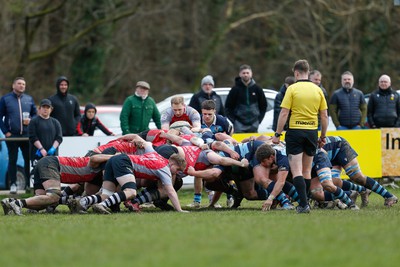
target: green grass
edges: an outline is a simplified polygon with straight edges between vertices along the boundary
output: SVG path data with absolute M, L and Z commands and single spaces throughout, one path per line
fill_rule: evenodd
M 293 211 L 273 211 L 266 213 L 260 211 L 262 201 L 244 202 L 239 210 L 224 209 L 217 211 L 204 209 L 185 214 L 148 209 L 139 214 L 128 213 L 124 212 L 108 216 L 92 214 L 82 215 L 70 215 L 63 206 L 58 214 L 27 214 L 21 217 L 0 215 L 0 266 L 172 266 L 299 266 L 397 266 L 400 261 L 399 245 L 400 241 L 400 203 L 389 209 L 383 206 L 383 199 L 373 193 L 368 207 L 357 212 L 348 210 L 314 210 L 309 215 L 297 214 Z M 183 206 L 192 202 L 192 191 L 184 191 L 179 193 Z M 397 195 L 400 196 L 400 190 L 390 190 Z M 221 204 L 226 202 L 223 196 Z M 203 203 L 207 200 L 203 195 Z

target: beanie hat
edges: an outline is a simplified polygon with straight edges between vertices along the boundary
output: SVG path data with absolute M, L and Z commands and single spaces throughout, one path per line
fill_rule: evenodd
M 207 83 L 212 84 L 213 88 L 214 86 L 214 81 L 212 76 L 210 75 L 208 75 L 204 77 L 201 81 L 201 86 L 202 86 Z

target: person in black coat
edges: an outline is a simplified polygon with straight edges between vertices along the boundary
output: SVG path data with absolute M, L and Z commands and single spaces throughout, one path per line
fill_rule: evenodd
M 258 127 L 264 118 L 267 108 L 267 102 L 262 88 L 258 85 L 252 77 L 253 74 L 250 65 L 242 65 L 239 69 L 239 77 L 235 77 L 235 83 L 228 95 L 225 104 L 225 113 L 229 120 L 234 124 L 235 133 L 254 133 L 258 131 Z
M 201 91 L 193 95 L 190 101 L 189 106 L 190 106 L 196 110 L 201 114 L 201 107 L 202 103 L 206 100 L 213 100 L 216 104 L 216 113 L 219 115 L 225 116 L 224 105 L 221 98 L 213 89 L 215 85 L 214 86 L 214 81 L 212 76 L 211 75 L 207 75 L 202 79 L 201 84 Z
M 289 86 L 295 82 L 295 78 L 292 76 L 288 76 L 285 78 L 285 82 L 281 87 L 278 94 L 276 96 L 274 102 L 274 110 L 273 123 L 272 128 L 275 133 L 277 127 L 277 123 L 281 109 L 281 107 L 280 106 L 285 95 L 286 91 Z M 288 129 L 287 128 L 287 125 L 286 124 L 284 130 Z
M 72 136 L 76 135 L 76 127 L 81 117 L 80 112 L 80 108 L 79 103 L 76 97 L 68 92 L 69 88 L 69 82 L 67 78 L 63 76 L 58 78 L 56 83 L 57 93 L 53 95 L 49 98 L 53 106 L 53 110 L 51 116 L 59 121 L 61 125 L 62 129 L 63 136 Z
M 393 127 L 399 127 L 400 109 L 400 98 L 396 91 L 391 88 L 391 78 L 387 75 L 383 75 L 379 78 L 378 85 L 378 89 L 372 92 L 370 96 L 367 109 L 367 113 L 368 123 L 370 128 Z

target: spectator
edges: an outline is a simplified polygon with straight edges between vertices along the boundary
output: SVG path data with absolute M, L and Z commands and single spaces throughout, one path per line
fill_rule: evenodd
M 0 100 L 0 127 L 6 138 L 15 138 L 20 139 L 28 137 L 28 126 L 32 118 L 38 113 L 33 98 L 29 95 L 25 94 L 26 82 L 23 77 L 18 77 L 14 79 L 12 86 L 13 91 L 3 96 Z M 18 149 L 21 149 L 24 160 L 24 169 L 26 180 L 26 186 L 29 191 L 29 183 L 30 163 L 29 156 L 29 143 L 23 140 L 19 141 L 8 141 L 7 143 L 9 159 L 8 171 L 8 175 L 10 183 L 10 193 L 14 195 L 17 191 L 16 177 L 17 171 L 17 167 Z
M 32 164 L 32 166 L 35 166 L 37 160 L 48 155 L 58 155 L 58 148 L 62 141 L 62 130 L 59 121 L 54 118 L 50 117 L 50 115 L 53 109 L 51 101 L 47 99 L 43 99 L 40 103 L 39 109 L 38 116 L 32 119 L 28 127 L 28 131 L 30 144 L 30 153 Z
M 214 85 L 214 81 L 212 76 L 211 75 L 207 75 L 202 79 L 201 84 L 201 91 L 193 95 L 190 101 L 189 106 L 190 106 L 196 110 L 201 114 L 201 107 L 202 103 L 206 100 L 212 100 L 215 102 L 216 106 L 216 111 L 218 115 L 220 115 L 225 116 L 224 107 L 221 97 L 214 91 L 213 92 Z
M 367 105 L 364 98 L 364 94 L 359 89 L 353 88 L 354 82 L 354 75 L 349 71 L 345 71 L 341 76 L 342 88 L 337 89 L 333 94 L 330 101 L 329 106 L 330 112 L 333 122 L 338 130 L 362 129 L 366 120 L 367 109 Z
M 323 92 L 326 101 L 328 104 L 328 94 L 326 90 L 322 85 L 322 75 L 320 71 L 318 70 L 311 70 L 309 76 L 309 80 L 315 84 L 320 87 Z
M 72 136 L 76 135 L 76 127 L 81 117 L 80 112 L 80 108 L 79 103 L 76 97 L 68 92 L 69 90 L 69 82 L 67 78 L 61 75 L 56 82 L 57 93 L 48 98 L 52 102 L 53 109 L 50 116 L 59 121 L 62 128 L 62 132 L 63 136 Z
M 233 122 L 234 126 L 235 132 L 240 133 L 257 132 L 259 124 L 262 122 L 267 109 L 267 102 L 262 88 L 258 86 L 252 77 L 252 71 L 250 65 L 242 65 L 239 69 L 239 77 L 235 77 L 235 84 L 231 89 L 227 97 L 225 105 L 225 115 Z
M 309 76 L 309 80 L 315 84 L 320 87 L 324 95 L 326 101 L 328 104 L 328 94 L 326 90 L 322 85 L 322 75 L 320 71 L 316 70 L 311 70 Z M 318 130 L 320 130 L 321 124 L 320 120 L 320 116 L 318 116 Z M 329 116 L 329 111 L 328 114 Z
M 161 119 L 162 130 L 169 130 L 170 126 L 174 123 L 180 121 L 184 121 L 190 124 L 192 132 L 197 132 L 201 129 L 200 114 L 194 108 L 185 105 L 183 96 L 176 96 L 171 99 L 171 106 L 162 114 Z
M 276 131 L 277 123 L 279 115 L 281 110 L 281 106 L 280 106 L 285 95 L 287 88 L 295 82 L 295 78 L 292 76 L 287 76 L 284 83 L 281 87 L 278 94 L 276 96 L 274 102 L 274 108 L 273 125 L 272 127 L 273 131 Z M 284 127 L 284 130 L 287 130 L 287 122 Z
M 116 135 L 114 134 L 105 126 L 103 124 L 97 116 L 96 117 L 97 110 L 95 105 L 91 103 L 89 103 L 85 106 L 85 110 L 82 116 L 82 117 L 77 125 L 77 135 L 82 136 L 93 136 L 96 128 L 99 128 L 102 132 L 108 136 L 112 135 Z
M 153 98 L 149 96 L 150 84 L 144 81 L 137 82 L 134 95 L 127 97 L 124 103 L 120 116 L 120 123 L 123 134 L 138 133 L 149 129 L 149 123 L 152 118 L 158 129 L 161 129 L 160 113 Z
M 393 127 L 399 127 L 400 109 L 400 98 L 396 91 L 391 88 L 391 78 L 387 75 L 383 75 L 379 78 L 378 85 L 378 89 L 372 92 L 369 99 L 367 112 L 368 116 L 368 121 L 370 128 Z

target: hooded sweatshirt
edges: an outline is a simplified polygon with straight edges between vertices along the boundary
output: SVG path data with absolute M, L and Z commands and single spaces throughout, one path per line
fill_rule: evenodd
M 79 102 L 75 96 L 68 93 L 69 87 L 69 82 L 67 78 L 61 75 L 56 82 L 56 86 L 57 92 L 49 98 L 53 106 L 53 110 L 50 116 L 56 118 L 60 122 L 62 129 L 63 136 L 72 136 L 76 135 L 76 127 L 81 117 L 80 112 Z M 66 81 L 68 85 L 68 89 L 64 95 L 60 90 L 60 84 L 62 81 Z
M 82 135 L 85 133 L 89 135 L 89 136 L 93 136 L 96 128 L 99 128 L 104 134 L 108 135 L 108 136 L 113 134 L 107 127 L 103 125 L 101 121 L 95 115 L 93 119 L 91 119 L 87 118 L 87 111 L 90 109 L 94 109 L 97 114 L 97 110 L 95 105 L 91 103 L 88 103 L 85 107 L 85 111 L 77 126 L 77 133 L 78 135 Z

